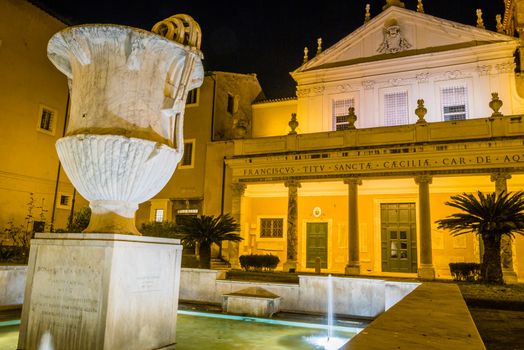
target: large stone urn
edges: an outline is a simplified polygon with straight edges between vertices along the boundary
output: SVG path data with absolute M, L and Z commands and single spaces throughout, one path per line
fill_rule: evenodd
M 176 329 L 182 248 L 179 240 L 141 236 L 135 228 L 134 215 L 139 203 L 152 197 L 167 183 L 183 154 L 183 113 L 188 90 L 199 87 L 203 79 L 200 47 L 200 28 L 188 15 L 176 15 L 155 25 L 152 32 L 116 25 L 85 25 L 68 28 L 54 35 L 49 43 L 48 54 L 52 62 L 68 77 L 72 103 L 66 136 L 57 141 L 57 151 L 66 172 L 78 191 L 89 200 L 92 211 L 91 222 L 85 233 L 37 233 L 31 245 L 18 345 L 19 350 L 53 349 L 58 350 L 173 350 L 176 345 Z
M 84 232 L 97 233 L 118 233 L 139 235 L 134 223 L 134 215 L 140 203 L 148 200 L 160 191 L 170 179 L 183 154 L 183 129 L 184 109 L 188 91 L 201 85 L 203 78 L 202 55 L 200 51 L 200 27 L 188 15 L 177 15 L 156 24 L 152 32 L 119 25 L 85 25 L 70 27 L 54 35 L 48 44 L 48 56 L 55 66 L 68 77 L 71 97 L 71 109 L 65 137 L 58 140 L 56 146 L 58 154 L 67 175 L 80 194 L 89 201 L 92 212 L 90 224 Z

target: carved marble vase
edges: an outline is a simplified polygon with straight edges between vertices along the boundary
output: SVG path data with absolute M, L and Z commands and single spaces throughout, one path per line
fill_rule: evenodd
M 65 137 L 58 140 L 56 146 L 59 157 L 67 175 L 80 194 L 89 201 L 92 212 L 90 224 L 84 232 L 134 234 L 139 235 L 134 223 L 134 216 L 139 204 L 149 199 L 159 192 L 170 179 L 183 154 L 183 123 L 184 109 L 187 92 L 201 85 L 203 78 L 202 55 L 200 51 L 200 28 L 198 28 L 198 45 L 191 46 L 193 33 L 186 34 L 184 30 L 195 30 L 180 22 L 186 20 L 199 27 L 189 16 L 183 15 L 183 19 L 171 20 L 180 25 L 173 36 L 173 24 L 154 26 L 161 35 L 143 30 L 117 25 L 85 25 L 68 28 L 54 35 L 48 45 L 48 57 L 57 68 L 68 77 L 71 100 L 71 109 Z

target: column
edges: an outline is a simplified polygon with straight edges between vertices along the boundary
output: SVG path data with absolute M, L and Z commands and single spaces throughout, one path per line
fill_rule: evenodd
M 430 204 L 429 184 L 433 181 L 431 175 L 420 175 L 415 177 L 415 181 L 419 186 L 419 216 L 420 238 L 420 262 L 418 270 L 418 276 L 423 279 L 427 279 L 431 280 L 435 279 L 435 269 L 432 262 L 432 252 L 431 229 Z
M 241 201 L 247 185 L 240 183 L 233 183 L 231 186 L 232 191 L 231 200 L 231 215 L 240 226 L 241 223 Z M 238 269 L 240 268 L 239 259 L 239 242 L 228 241 L 229 258 L 229 262 L 232 268 Z M 241 231 L 237 233 L 241 234 Z
M 501 240 L 501 258 L 503 277 L 505 283 L 513 284 L 518 282 L 517 275 L 514 270 L 513 261 L 513 254 L 512 245 L 513 243 L 511 237 L 504 235 Z M 511 179 L 511 175 L 505 172 L 499 172 L 491 174 L 491 181 L 495 183 L 495 191 L 498 195 L 503 192 L 507 192 L 507 180 Z
M 297 244 L 297 232 L 298 210 L 298 188 L 300 188 L 300 184 L 297 180 L 291 179 L 285 182 L 285 185 L 288 189 L 288 204 L 287 227 L 287 250 L 286 261 L 284 264 L 283 268 L 285 272 L 295 272 L 297 267 L 297 253 L 298 249 Z
M 345 269 L 345 273 L 351 275 L 356 275 L 360 274 L 359 244 L 358 215 L 358 186 L 362 184 L 361 178 L 349 178 L 344 180 L 344 183 L 348 185 L 348 263 Z

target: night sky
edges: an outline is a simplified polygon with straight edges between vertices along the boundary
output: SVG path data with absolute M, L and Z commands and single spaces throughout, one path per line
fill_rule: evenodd
M 70 24 L 95 23 L 111 23 L 127 25 L 149 30 L 157 22 L 174 14 L 186 13 L 192 16 L 202 27 L 202 47 L 205 69 L 243 73 L 256 73 L 267 98 L 289 97 L 295 95 L 295 85 L 289 74 L 302 63 L 303 47 L 308 46 L 311 57 L 316 51 L 316 39 L 322 36 L 324 49 L 329 47 L 363 24 L 365 3 L 370 3 L 372 17 L 380 13 L 386 0 L 325 0 L 317 2 L 292 0 L 211 1 L 179 0 L 31 0 L 35 3 Z M 503 0 L 424 0 L 424 9 L 427 14 L 466 24 L 476 25 L 475 9 L 481 8 L 484 14 L 483 18 L 487 29 L 495 31 L 495 17 L 497 13 L 503 14 L 504 7 Z M 408 9 L 416 10 L 417 0 L 404 0 Z

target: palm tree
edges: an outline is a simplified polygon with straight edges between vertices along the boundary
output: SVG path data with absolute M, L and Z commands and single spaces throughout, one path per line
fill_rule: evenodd
M 203 215 L 199 217 L 193 217 L 188 219 L 181 224 L 178 229 L 184 236 L 183 243 L 196 246 L 200 256 L 200 268 L 210 268 L 211 246 L 214 243 L 221 246 L 222 241 L 239 241 L 244 239 L 234 232 L 239 232 L 239 226 L 229 213 L 225 215 L 220 215 L 216 217 Z
M 484 252 L 481 269 L 481 278 L 486 283 L 503 284 L 500 250 L 502 236 L 506 235 L 514 239 L 514 233 L 524 234 L 524 192 L 520 191 L 512 194 L 505 192 L 484 194 L 478 190 L 478 198 L 470 193 L 465 193 L 451 197 L 451 201 L 444 203 L 463 212 L 453 214 L 436 222 L 439 229 L 449 229 L 451 234 L 455 236 L 471 232 L 480 235 L 484 244 Z

